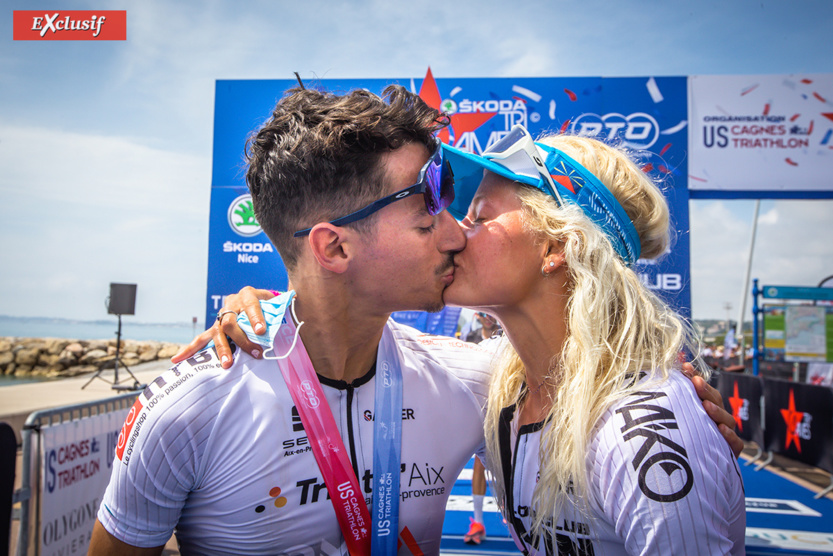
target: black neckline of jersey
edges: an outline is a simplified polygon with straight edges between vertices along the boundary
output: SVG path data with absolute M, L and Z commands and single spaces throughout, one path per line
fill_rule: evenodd
M 355 389 L 367 383 L 375 376 L 376 370 L 376 362 L 374 361 L 373 365 L 366 374 L 350 382 L 349 383 L 343 380 L 337 380 L 328 378 L 321 375 L 317 374 L 320 384 L 330 387 L 341 390 Z

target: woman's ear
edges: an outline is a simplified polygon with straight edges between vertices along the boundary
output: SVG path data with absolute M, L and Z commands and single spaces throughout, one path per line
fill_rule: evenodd
M 547 273 L 553 272 L 565 263 L 564 250 L 564 246 L 562 242 L 552 241 L 545 244 L 545 252 L 543 257 L 542 272 Z

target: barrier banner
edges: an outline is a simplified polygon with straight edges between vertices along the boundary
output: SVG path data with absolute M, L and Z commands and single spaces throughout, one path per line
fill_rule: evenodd
M 439 134 L 442 140 L 464 150 L 479 153 L 505 136 L 514 124 L 524 124 L 534 136 L 561 131 L 594 136 L 639 153 L 639 165 L 661 185 L 670 205 L 672 222 L 678 231 L 670 252 L 656 263 L 640 261 L 635 269 L 642 281 L 686 317 L 690 317 L 690 276 L 687 143 L 688 139 L 687 81 L 685 77 L 579 78 L 434 78 L 429 70 L 423 79 L 324 79 L 305 82 L 304 86 L 342 94 L 361 87 L 379 95 L 389 84 L 398 84 L 419 95 L 428 104 L 449 114 L 450 126 Z M 288 89 L 299 86 L 295 79 L 276 80 L 220 80 L 216 81 L 208 281 L 206 305 L 206 325 L 213 320 L 222 304 L 222 297 L 249 284 L 282 291 L 288 279 L 279 256 L 255 221 L 246 195 L 244 146 L 249 135 L 267 120 L 275 105 Z
M 725 409 L 731 413 L 736 423 L 736 432 L 742 439 L 754 442 L 760 446 L 764 446 L 764 437 L 761 406 L 763 390 L 761 379 L 755 376 L 738 373 L 719 372 L 718 389 L 724 401 Z
M 824 387 L 771 379 L 764 379 L 765 431 L 765 449 L 773 451 L 793 459 L 828 470 L 833 472 L 833 390 Z
M 829 179 L 833 161 L 833 74 L 783 75 L 729 75 L 689 77 L 690 137 L 689 187 L 693 198 L 833 198 L 833 184 Z
M 39 555 L 48 556 L 86 554 L 98 510 L 105 490 L 110 478 L 118 437 L 128 411 L 125 409 L 41 428 L 41 460 L 42 464 L 40 485 L 41 513 L 38 533 Z

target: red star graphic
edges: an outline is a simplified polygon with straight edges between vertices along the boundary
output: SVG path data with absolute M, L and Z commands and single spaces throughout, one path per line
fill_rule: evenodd
M 449 127 L 453 129 L 455 139 L 460 137 L 465 133 L 475 130 L 498 113 L 494 112 L 484 113 L 474 112 L 476 113 L 454 114 L 450 115 L 450 126 L 445 128 L 439 133 L 439 137 L 443 142 L 451 144 L 451 140 L 449 131 Z M 419 96 L 431 107 L 441 111 L 442 98 L 429 66 L 425 78 L 420 89 Z
M 742 425 L 742 420 L 740 416 L 740 410 L 743 405 L 745 400 L 739 396 L 737 380 L 734 383 L 734 389 L 733 396 L 728 399 L 731 405 L 732 409 L 732 414 L 740 432 L 744 431 L 743 430 Z
M 790 389 L 789 398 L 789 405 L 787 409 L 782 409 L 780 410 L 787 426 L 785 449 L 788 448 L 793 440 L 799 453 L 801 453 L 800 439 L 797 433 L 797 426 L 803 419 L 803 412 L 799 412 L 795 411 L 794 393 L 792 389 Z

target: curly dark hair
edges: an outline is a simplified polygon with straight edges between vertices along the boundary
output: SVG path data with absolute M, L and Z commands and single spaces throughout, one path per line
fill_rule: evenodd
M 281 255 L 289 271 L 297 264 L 302 239 L 292 237 L 295 231 L 348 214 L 381 197 L 385 191 L 382 168 L 379 163 L 381 156 L 408 143 L 420 142 L 430 149 L 436 132 L 448 124 L 447 117 L 401 86 L 393 85 L 386 88 L 381 97 L 364 90 L 356 90 L 343 95 L 298 87 L 289 90 L 277 104 L 269 120 L 247 141 L 246 154 L 248 163 L 247 180 L 258 221 Z M 350 224 L 365 232 L 372 225 L 373 217 Z

